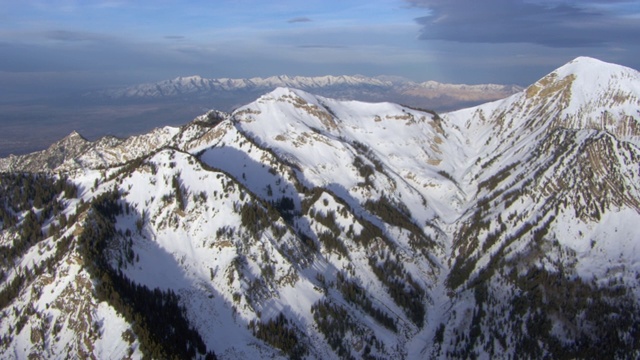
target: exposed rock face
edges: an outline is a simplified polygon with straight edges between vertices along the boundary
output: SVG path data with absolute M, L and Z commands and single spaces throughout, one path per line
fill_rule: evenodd
M 37 172 L 51 170 L 56 168 L 67 161 L 71 161 L 80 156 L 91 146 L 90 142 L 83 138 L 81 135 L 74 131 L 69 135 L 61 140 L 51 145 L 48 149 L 25 156 L 11 156 L 0 160 L 0 169 L 3 171 L 18 171 Z

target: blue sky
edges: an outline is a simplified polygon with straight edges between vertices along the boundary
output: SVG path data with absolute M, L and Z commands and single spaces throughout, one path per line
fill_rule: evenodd
M 418 81 L 433 80 L 456 83 L 512 83 L 526 85 L 577 56 L 590 56 L 640 69 L 640 1 L 606 0 L 563 1 L 547 0 L 361 0 L 329 1 L 197 0 L 187 1 L 165 0 L 0 0 L 0 92 L 9 93 L 55 92 L 131 84 L 197 74 L 206 77 L 246 77 L 280 75 L 399 75 Z

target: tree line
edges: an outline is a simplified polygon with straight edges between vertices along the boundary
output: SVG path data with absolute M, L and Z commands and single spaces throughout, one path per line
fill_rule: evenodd
M 200 335 L 189 323 L 186 317 L 186 309 L 179 304 L 179 296 L 172 291 L 164 291 L 158 288 L 150 289 L 144 285 L 137 284 L 129 279 L 120 271 L 112 268 L 106 250 L 109 244 L 117 234 L 115 226 L 117 216 L 123 214 L 123 205 L 118 191 L 114 190 L 98 196 L 92 203 L 84 231 L 78 238 L 79 250 L 91 275 L 97 282 L 96 293 L 99 300 L 106 301 L 130 323 L 140 343 L 140 348 L 145 358 L 170 359 L 183 359 L 194 358 L 199 355 L 208 359 L 216 359 L 214 351 L 208 351 Z

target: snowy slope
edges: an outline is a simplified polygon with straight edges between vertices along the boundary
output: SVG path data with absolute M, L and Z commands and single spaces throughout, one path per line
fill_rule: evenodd
M 45 357 L 134 357 L 160 353 L 229 359 L 278 358 L 535 358 L 632 357 L 640 355 L 639 345 L 632 340 L 640 322 L 640 233 L 635 225 L 640 219 L 640 153 L 637 130 L 640 91 L 637 71 L 580 57 L 521 92 L 503 100 L 442 115 L 394 104 L 337 100 L 282 86 L 229 114 L 212 111 L 179 128 L 165 127 L 137 137 L 89 142 L 74 134 L 42 153 L 0 160 L 3 173 L 47 170 L 52 178 L 66 177 L 78 192 L 59 190 L 50 207 L 32 199 L 12 208 L 9 199 L 39 198 L 42 190 L 29 192 L 26 180 L 4 181 L 1 246 L 11 256 L 3 258 L 0 294 L 2 309 L 2 358 Z M 145 316 L 142 295 L 164 299 L 164 305 L 176 299 L 184 310 L 166 315 L 189 324 L 190 339 L 182 350 L 169 347 L 187 336 L 161 321 L 155 328 L 170 327 L 165 347 L 148 340 L 155 320 Z M 19 245 L 35 215 L 46 235 Z M 11 284 L 28 269 L 35 274 L 20 281 L 17 294 Z M 48 261 L 56 266 L 46 271 L 35 266 Z M 53 304 L 76 303 L 79 312 Z M 198 85 L 205 79 L 186 78 L 179 81 Z M 349 80 L 326 78 L 317 86 Z M 49 184 L 44 177 L 35 177 L 33 183 Z
M 636 312 L 639 293 L 636 279 L 639 273 L 637 244 L 640 238 L 634 224 L 640 217 L 638 157 L 638 71 L 588 58 L 578 58 L 548 75 L 524 91 L 504 100 L 443 115 L 443 121 L 452 124 L 465 133 L 467 165 L 460 180 L 466 193 L 474 199 L 455 227 L 453 239 L 453 266 L 446 282 L 454 288 L 470 290 L 458 292 L 449 320 L 454 330 L 465 323 L 454 315 L 471 310 L 475 326 L 468 324 L 468 339 L 448 347 L 449 354 L 466 358 L 471 352 L 498 351 L 484 339 L 477 337 L 477 330 L 503 326 L 506 330 L 499 335 L 501 352 L 516 355 L 515 349 L 524 347 L 532 357 L 547 353 L 580 356 L 579 337 L 589 338 L 592 343 L 591 354 L 627 356 L 630 344 L 622 340 L 609 338 L 620 318 L 618 314 L 598 315 L 614 319 L 611 324 L 601 324 L 591 315 L 596 307 L 615 304 L 627 311 Z M 517 299 L 524 308 L 518 318 L 528 326 L 525 330 L 513 324 L 513 313 L 507 315 L 493 309 L 513 306 Z M 566 308 L 565 298 L 589 298 L 591 307 L 576 300 L 576 307 Z M 534 332 L 546 335 L 538 336 L 539 346 L 527 342 Z M 627 284 L 622 292 L 611 291 L 621 282 Z M 552 348 L 555 341 L 564 345 L 562 353 Z M 505 302 L 504 292 L 511 294 Z

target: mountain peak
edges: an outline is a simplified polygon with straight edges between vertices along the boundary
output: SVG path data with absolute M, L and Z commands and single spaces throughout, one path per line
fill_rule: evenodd
M 293 95 L 301 97 L 307 97 L 311 96 L 315 96 L 305 91 L 294 87 L 284 86 L 280 86 L 273 90 L 271 93 L 275 95 Z
M 89 141 L 76 131 L 74 129 L 70 134 L 58 141 L 53 144 L 49 147 L 49 150 L 56 149 L 72 149 L 84 146 L 90 143 Z
M 609 78 L 609 77 L 627 73 L 637 73 L 636 70 L 617 64 L 605 62 L 591 57 L 581 56 L 569 62 L 552 72 L 562 77 L 572 74 L 582 77 L 587 77 L 591 80 L 600 80 Z
M 579 56 L 567 63 L 570 64 L 610 64 L 600 60 L 592 57 L 586 56 Z M 615 64 L 611 64 L 609 65 L 613 65 Z
M 285 86 L 281 86 L 276 88 L 270 92 L 262 96 L 261 96 L 259 100 L 274 100 L 279 101 L 283 99 L 299 99 L 304 102 L 309 103 L 317 103 L 317 99 L 315 95 L 299 89 L 292 87 Z
M 74 140 L 78 140 L 89 141 L 74 129 L 71 133 L 64 138 L 62 139 Z
M 474 141 L 481 144 L 496 136 L 505 136 L 504 132 L 518 134 L 523 138 L 525 133 L 534 136 L 543 136 L 554 129 L 589 130 L 605 131 L 614 135 L 621 140 L 640 145 L 640 123 L 637 118 L 640 107 L 640 73 L 633 69 L 587 57 L 579 57 L 553 71 L 525 89 L 525 90 L 506 99 L 453 113 L 444 117 L 455 119 L 462 115 L 468 125 L 479 136 Z M 487 129 L 486 114 L 501 114 L 495 123 L 490 123 L 491 130 Z
M 198 81 L 205 80 L 205 79 L 198 75 L 193 75 L 189 76 L 185 76 L 183 77 L 181 76 L 176 78 L 175 81 Z
M 607 63 L 590 57 L 578 57 L 547 75 L 526 89 L 526 98 L 540 98 L 544 100 L 550 97 L 556 97 L 560 102 L 561 117 L 581 118 L 589 122 L 599 122 L 598 118 L 602 118 L 602 114 L 609 113 L 619 117 L 623 114 L 636 116 L 640 101 L 637 94 L 640 93 L 640 73 L 636 70 L 616 64 Z

